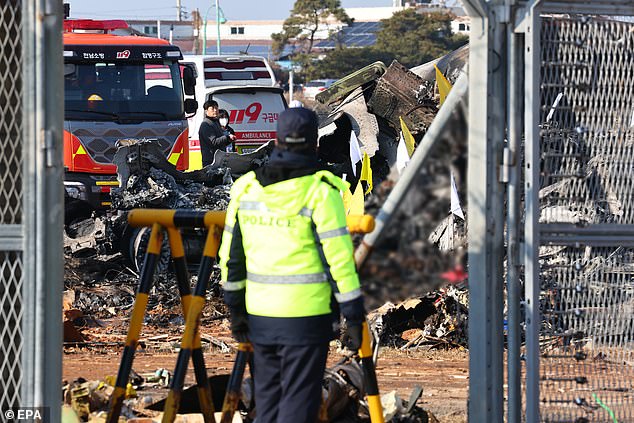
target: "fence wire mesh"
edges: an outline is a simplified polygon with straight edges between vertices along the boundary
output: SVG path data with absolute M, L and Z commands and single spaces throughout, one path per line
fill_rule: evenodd
M 0 224 L 16 224 L 21 223 L 21 168 L 22 158 L 20 141 L 22 128 L 22 86 L 21 79 L 22 75 L 21 34 L 22 29 L 21 20 L 21 2 L 14 0 L 0 2 L 0 115 L 2 119 L 0 123 L 0 167 Z
M 576 18 L 543 18 L 541 41 L 541 156 L 540 224 L 573 223 L 583 227 L 601 226 L 611 228 L 612 234 L 634 221 L 634 24 L 584 16 Z M 540 414 L 543 422 L 634 422 L 634 249 L 607 235 L 594 236 L 591 242 L 586 232 L 580 231 L 578 244 L 552 242 L 540 247 L 542 324 L 540 334 L 541 351 L 540 368 Z
M 19 406 L 21 397 L 22 367 L 21 355 L 23 346 L 22 321 L 23 256 L 22 251 L 2 251 L 3 235 L 12 233 L 15 240 L 15 231 L 7 231 L 8 225 L 21 224 L 23 215 L 22 198 L 22 149 L 23 145 L 22 126 L 22 94 L 22 2 L 14 0 L 0 1 L 0 410 Z M 4 413 L 1 413 L 0 421 L 5 419 Z
M 21 365 L 22 341 L 22 328 L 21 324 L 22 316 L 21 297 L 20 293 L 22 288 L 22 252 L 0 252 L 0 366 L 0 411 L 20 405 L 20 388 L 22 376 Z

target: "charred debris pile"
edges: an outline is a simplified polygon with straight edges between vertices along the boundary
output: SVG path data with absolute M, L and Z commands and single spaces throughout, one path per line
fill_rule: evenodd
M 450 175 L 454 175 L 460 194 L 464 194 L 466 147 L 463 125 L 456 125 L 455 132 L 438 144 L 428 165 L 418 173 L 416 182 L 382 240 L 361 272 L 368 310 L 379 309 L 371 313 L 371 321 L 382 344 L 406 348 L 422 346 L 435 347 L 466 346 L 466 289 L 464 285 L 438 290 L 447 280 L 462 281 L 450 272 L 463 265 L 466 228 L 465 222 L 450 213 L 451 183 Z M 148 230 L 129 228 L 126 223 L 126 211 L 135 208 L 182 208 L 216 210 L 227 209 L 230 185 L 237 176 L 266 163 L 272 143 L 246 155 L 218 152 L 213 164 L 197 171 L 184 173 L 176 170 L 150 141 L 124 140 L 113 161 L 118 165 L 120 188 L 112 189 L 112 207 L 109 212 L 87 222 L 76 222 L 66 231 L 75 238 L 66 237 L 66 289 L 74 293 L 72 308 L 99 318 L 127 315 L 133 303 L 139 268 L 149 236 Z M 353 130 L 362 150 L 371 157 L 374 191 L 365 200 L 366 213 L 376 215 L 398 179 L 394 166 L 399 139 L 401 117 L 419 143 L 438 110 L 438 96 L 435 92 L 435 63 L 453 83 L 463 66 L 468 53 L 464 48 L 437 61 L 409 70 L 394 62 L 390 66 L 372 65 L 342 80 L 320 98 L 320 157 L 335 174 L 347 176 L 353 187 L 356 183 L 350 160 L 350 134 Z M 149 322 L 164 326 L 181 311 L 175 281 L 169 270 L 169 253 L 166 244 L 150 300 L 150 307 L 164 312 L 150 314 Z M 187 257 L 193 275 L 202 246 L 202 233 L 185 234 Z M 209 315 L 222 316 L 224 311 L 217 286 L 219 275 L 215 272 L 208 298 L 213 309 Z

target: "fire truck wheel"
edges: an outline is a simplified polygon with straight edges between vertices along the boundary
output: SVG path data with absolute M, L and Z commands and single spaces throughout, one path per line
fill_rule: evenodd
M 150 235 L 150 228 L 140 228 L 135 230 L 129 240 L 129 257 L 133 266 L 140 272 L 143 264 Z M 165 235 L 163 239 L 160 256 L 157 263 L 156 272 L 158 273 L 162 273 L 167 271 L 171 257 L 169 247 L 169 241 Z

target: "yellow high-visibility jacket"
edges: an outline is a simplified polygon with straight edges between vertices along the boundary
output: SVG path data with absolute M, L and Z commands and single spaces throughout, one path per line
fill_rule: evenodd
M 327 171 L 319 171 L 313 174 L 286 180 L 266 186 L 261 185 L 252 171 L 236 181 L 232 188 L 219 255 L 222 281 L 226 296 L 244 296 L 248 315 L 276 318 L 297 318 L 330 314 L 332 293 L 341 305 L 345 317 L 345 304 L 361 298 L 359 281 L 353 258 L 353 246 L 346 224 L 346 218 L 340 192 L 348 187 L 346 183 Z M 239 239 L 234 236 L 239 227 Z

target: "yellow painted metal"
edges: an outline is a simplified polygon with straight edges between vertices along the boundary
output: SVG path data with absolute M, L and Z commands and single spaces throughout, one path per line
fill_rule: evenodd
M 359 356 L 362 358 L 372 357 L 372 352 L 370 338 L 368 323 L 363 321 L 362 328 L 362 344 L 359 350 Z
M 380 400 L 380 396 L 378 395 L 367 395 L 368 404 L 371 421 L 373 423 L 384 423 L 383 412 L 382 406 Z M 359 356 L 363 359 L 372 357 L 372 352 L 369 328 L 367 321 L 362 323 L 362 344 L 359 350 Z M 371 372 L 374 373 L 374 368 L 372 364 Z M 368 383 L 367 379 L 365 383 Z
M 197 390 L 200 408 L 202 412 L 205 422 L 215 422 L 213 401 L 212 403 L 211 398 L 211 393 L 210 389 L 202 388 L 198 385 Z
M 192 296 L 189 304 L 184 334 L 183 335 L 181 347 L 183 349 L 192 349 L 194 345 L 197 332 L 198 319 L 204 306 L 205 298 L 197 296 Z
M 225 211 L 206 211 L 204 222 L 205 222 L 205 226 L 211 229 L 212 224 L 213 225 L 217 226 L 222 229 L 224 225 L 226 213 Z
M 181 393 L 178 393 L 172 390 L 170 390 L 166 399 L 164 409 L 162 420 L 163 423 L 171 423 L 175 421 L 178 410 L 180 403 Z
M 157 224 L 167 228 L 174 228 L 174 216 L 178 210 L 154 209 L 133 209 L 128 214 L 128 222 L 131 226 L 136 227 L 150 226 Z M 374 218 L 370 215 L 351 215 L 347 217 L 347 225 L 351 233 L 368 233 L 374 230 L 375 224 Z M 213 225 L 223 227 L 225 219 L 226 212 L 222 211 L 209 211 L 205 213 L 204 222 L 205 226 L 210 227 Z
M 127 346 L 135 346 L 138 340 L 140 335 L 146 309 L 148 301 L 148 294 L 144 293 L 138 293 L 135 301 L 134 306 L 130 320 L 130 324 L 127 336 L 126 343 Z
M 367 398 L 368 406 L 371 422 L 372 423 L 384 423 L 383 411 L 379 395 L 368 395 Z
M 176 210 L 159 209 L 133 209 L 128 214 L 128 225 L 135 227 L 145 227 L 154 225 L 152 224 L 158 223 L 167 228 L 174 227 L 173 219 L 176 212 Z
M 240 351 L 249 352 L 253 352 L 253 345 L 249 342 L 240 342 L 238 345 L 237 350 Z
M 162 228 L 160 224 L 154 223 L 152 227 L 151 233 L 147 248 L 147 253 L 150 254 L 159 255 L 161 251 L 162 243 Z
M 218 250 L 220 242 L 221 236 L 219 229 L 222 228 L 222 225 L 217 226 L 213 224 L 209 226 L 206 240 L 203 252 L 203 256 L 210 257 L 216 257 Z
M 373 231 L 375 226 L 375 221 L 372 215 L 350 215 L 346 217 L 348 229 L 352 233 L 368 233 Z
M 185 255 L 182 238 L 180 231 L 177 228 L 169 227 L 167 229 L 169 239 L 171 254 L 174 259 L 184 257 Z
M 133 209 L 128 214 L 128 225 L 135 227 L 147 227 L 157 223 L 166 228 L 175 227 L 174 220 L 174 216 L 178 210 L 156 209 Z M 212 225 L 223 227 L 225 218 L 226 212 L 222 211 L 206 211 L 204 219 L 204 224 L 208 227 Z

